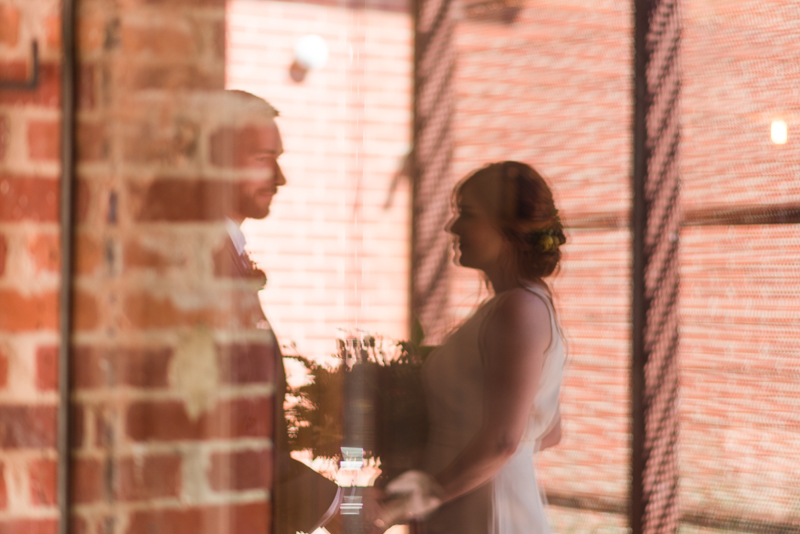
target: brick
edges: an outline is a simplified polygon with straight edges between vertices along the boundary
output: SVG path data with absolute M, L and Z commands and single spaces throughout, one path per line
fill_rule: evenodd
M 55 109 L 59 108 L 61 95 L 60 86 L 60 64 L 43 61 L 40 65 L 40 71 L 39 82 L 35 90 L 31 91 L 25 90 L 6 90 L 0 91 L 0 105 L 35 105 Z M 24 81 L 28 79 L 30 66 L 29 61 L 24 62 L 0 63 L 0 79 Z
M 3 304 L 0 308 L 0 331 L 4 330 L 14 332 L 45 330 L 56 330 L 58 322 L 57 317 L 58 294 L 54 292 L 49 292 L 30 295 L 23 295 L 11 289 L 0 289 L 0 300 Z
M 190 310 L 184 311 L 179 308 L 168 298 L 161 298 L 142 293 L 127 296 L 123 305 L 124 315 L 130 327 L 135 329 L 150 328 L 171 328 L 184 325 L 192 325 L 201 322 L 216 324 L 210 320 L 214 314 L 214 310 Z
M 190 63 L 174 61 L 169 64 L 154 64 L 147 61 L 135 62 L 131 61 L 120 66 L 123 73 L 120 80 L 121 85 L 134 91 L 158 89 L 175 91 L 180 90 L 220 90 L 224 88 L 224 68 L 206 70 Z
M 122 136 L 122 156 L 126 162 L 141 164 L 157 164 L 163 167 L 170 167 L 176 165 L 184 165 L 197 160 L 198 150 L 200 142 L 200 123 L 185 117 L 178 117 L 171 120 L 162 120 L 157 122 L 141 121 L 121 130 Z
M 43 519 L 25 518 L 13 519 L 9 518 L 0 520 L 0 534 L 56 534 L 58 530 L 58 521 L 55 519 Z
M 5 405 L 0 407 L 0 448 L 6 449 L 29 448 L 45 448 L 54 447 L 56 443 L 57 410 L 55 406 L 47 406 L 35 405 L 31 406 L 19 405 Z
M 160 25 L 140 26 L 124 25 L 121 29 L 121 43 L 122 51 L 130 57 L 137 55 L 155 57 L 161 60 L 172 58 L 178 59 L 190 57 L 198 53 L 196 42 L 193 35 L 184 28 L 176 25 L 172 27 L 167 24 L 158 24 Z
M 140 388 L 159 388 L 168 386 L 168 368 L 172 353 L 171 348 L 145 348 L 143 349 L 125 349 L 116 352 L 117 360 L 115 364 L 116 376 L 118 383 Z
M 169 497 L 179 497 L 181 490 L 181 456 L 169 455 L 126 458 L 118 461 L 116 467 L 114 494 L 115 499 L 123 501 L 133 501 Z
M 4 159 L 6 154 L 8 139 L 8 119 L 4 115 L 0 115 L 0 162 Z
M 267 533 L 271 532 L 269 503 L 264 502 L 245 504 L 231 504 L 223 506 L 211 506 L 203 508 L 190 508 L 150 510 L 138 510 L 131 513 L 129 525 L 126 534 L 170 534 L 178 532 L 184 533 L 209 534 L 222 532 Z
M 45 391 L 52 391 L 58 389 L 58 347 L 54 346 L 45 346 L 37 348 L 36 357 L 36 384 L 38 389 Z
M 91 534 L 94 532 L 89 521 L 85 517 L 80 516 L 73 512 L 70 516 L 70 534 Z
M 132 403 L 127 410 L 125 425 L 127 435 L 132 439 L 138 441 L 161 441 L 194 440 L 217 438 L 256 437 L 269 437 L 272 433 L 272 397 L 258 397 L 256 398 L 221 401 L 210 411 L 193 420 L 189 416 L 183 403 L 179 401 L 140 401 Z
M 62 21 L 60 16 L 52 15 L 44 18 L 43 23 L 45 34 L 45 44 L 48 49 L 54 51 L 60 51 L 62 44 L 62 34 L 61 30 L 62 26 Z
M 91 412 L 91 422 L 94 426 L 94 447 L 104 449 L 113 447 L 117 440 L 117 433 L 116 429 L 119 410 L 105 405 L 96 405 Z
M 75 331 L 89 331 L 95 329 L 99 324 L 100 318 L 98 302 L 95 296 L 85 291 L 77 290 L 74 293 L 72 320 Z
M 8 500 L 7 488 L 5 478 L 5 464 L 0 461 L 0 510 L 4 510 L 7 508 Z
M 6 266 L 7 248 L 7 240 L 4 234 L 0 234 L 0 277 L 4 276 Z
M 251 450 L 226 453 L 214 453 L 211 457 L 211 464 L 208 477 L 211 488 L 216 491 L 235 491 L 267 488 L 271 487 L 273 458 L 273 450 L 269 449 L 255 451 Z
M 130 517 L 128 529 L 125 534 L 165 534 L 175 532 L 189 532 L 201 534 L 207 531 L 204 527 L 210 512 L 202 509 L 183 507 L 179 509 L 161 510 L 145 510 L 132 513 Z
M 140 329 L 145 328 L 172 328 L 180 326 L 191 326 L 201 323 L 218 328 L 253 328 L 264 316 L 254 292 L 244 290 L 238 291 L 233 290 L 221 296 L 214 304 L 204 308 L 186 310 L 176 305 L 171 298 L 163 298 L 144 293 L 133 294 L 126 296 L 123 306 L 126 328 Z
M 110 18 L 108 12 L 101 8 L 90 10 L 88 9 L 79 16 L 76 21 L 76 48 L 82 53 L 87 55 L 92 52 L 98 52 L 106 48 L 111 36 L 113 36 L 119 25 L 119 18 Z
M 19 37 L 20 15 L 19 11 L 15 6 L 5 3 L 0 5 L 0 44 L 10 47 L 16 47 Z
M 60 136 L 59 123 L 54 121 L 32 121 L 29 122 L 27 131 L 28 149 L 29 156 L 32 160 L 39 161 L 55 161 L 59 159 L 60 141 Z
M 105 349 L 92 346 L 75 346 L 72 351 L 70 365 L 70 377 L 71 387 L 82 390 L 87 389 L 103 388 L 114 384 L 110 367 L 109 357 Z
M 59 192 L 57 180 L 37 177 L 6 177 L 0 179 L 0 222 L 18 222 L 23 221 L 46 222 L 57 222 Z
M 60 248 L 59 235 L 50 233 L 41 233 L 32 237 L 28 242 L 28 252 L 33 261 L 34 267 L 37 273 L 42 272 L 58 272 L 60 265 Z
M 86 222 L 89 216 L 93 198 L 91 185 L 87 181 L 78 177 L 74 192 L 75 198 L 75 208 L 74 217 L 76 223 L 82 223 Z
M 8 382 L 8 369 L 9 359 L 8 355 L 3 352 L 2 346 L 0 346 L 0 388 L 6 387 Z
M 139 388 L 162 388 L 168 386 L 168 367 L 172 352 L 170 348 L 141 348 L 78 346 L 73 351 L 71 375 L 73 387 L 84 389 L 91 389 L 124 385 Z
M 48 506 L 56 504 L 57 500 L 57 461 L 49 459 L 37 459 L 30 462 L 28 467 L 30 486 L 30 496 L 32 504 L 37 505 Z
M 186 262 L 185 256 L 176 251 L 178 253 L 171 255 L 165 254 L 148 246 L 141 240 L 135 236 L 126 241 L 123 246 L 123 250 L 124 264 L 126 268 L 134 267 L 154 269 L 161 272 L 170 267 L 180 267 L 185 266 Z
M 92 235 L 78 231 L 75 239 L 74 258 L 76 274 L 80 276 L 94 273 L 103 261 L 103 246 L 101 242 Z
M 79 162 L 94 162 L 103 160 L 107 158 L 109 154 L 108 140 L 104 123 L 97 122 L 91 122 L 84 120 L 78 121 L 76 131 L 76 145 L 77 155 Z
M 95 65 L 87 62 L 82 62 L 77 68 L 76 106 L 78 111 L 88 111 L 94 109 L 96 105 L 97 99 L 98 70 Z
M 202 7 L 207 8 L 211 7 L 224 8 L 225 4 L 225 0 L 139 0 L 143 5 L 160 6 L 168 6 L 172 7 L 176 6 L 187 7 Z
M 250 343 L 252 344 L 234 344 L 218 346 L 218 354 L 221 383 L 232 384 L 265 383 L 273 383 L 275 371 L 275 349 L 274 345 Z
M 91 412 L 82 405 L 74 403 L 70 406 L 69 421 L 70 433 L 69 437 L 70 441 L 70 447 L 74 450 L 79 450 L 84 446 L 87 422 L 86 424 L 86 418 L 91 415 Z
M 71 487 L 71 497 L 76 504 L 84 504 L 100 502 L 104 501 L 106 479 L 105 474 L 105 461 L 95 458 L 75 458 L 71 467 L 72 471 L 70 479 Z
M 138 184 L 130 184 L 129 189 L 130 195 L 137 199 L 140 210 L 134 216 L 136 220 L 147 222 L 159 221 L 180 222 L 221 220 L 226 212 L 224 200 L 230 197 L 228 184 L 221 182 L 206 180 L 190 180 L 168 179 L 154 180 L 148 187 L 144 188 Z

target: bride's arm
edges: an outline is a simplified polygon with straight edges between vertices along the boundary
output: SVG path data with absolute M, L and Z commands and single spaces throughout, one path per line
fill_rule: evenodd
M 549 311 L 543 301 L 535 295 L 521 289 L 511 291 L 502 297 L 486 320 L 483 330 L 481 350 L 484 362 L 485 380 L 482 427 L 476 436 L 449 466 L 434 476 L 443 489 L 443 500 L 448 501 L 466 493 L 488 481 L 515 451 L 527 426 L 542 370 L 545 351 L 551 340 Z

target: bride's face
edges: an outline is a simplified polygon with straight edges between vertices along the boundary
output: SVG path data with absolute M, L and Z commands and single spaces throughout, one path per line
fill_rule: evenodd
M 462 189 L 458 199 L 456 217 L 448 224 L 448 231 L 456 237 L 454 245 L 457 262 L 462 266 L 489 271 L 496 269 L 507 252 L 508 242 L 495 224 L 493 216 L 481 203 L 477 201 L 476 193 L 469 187 Z

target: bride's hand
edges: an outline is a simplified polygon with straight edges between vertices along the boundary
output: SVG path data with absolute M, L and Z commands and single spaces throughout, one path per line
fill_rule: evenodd
M 389 483 L 386 488 L 387 497 L 382 500 L 376 509 L 380 513 L 371 521 L 377 532 L 382 532 L 395 524 L 406 522 L 410 520 L 423 518 L 441 505 L 443 493 L 442 488 L 433 477 L 421 471 L 407 471 Z
M 382 504 L 386 497 L 385 492 L 379 488 L 375 487 L 366 487 L 363 492 L 362 497 L 364 520 L 365 524 L 370 527 L 366 530 L 371 534 L 380 534 L 392 525 L 384 525 L 382 519 L 385 514 Z

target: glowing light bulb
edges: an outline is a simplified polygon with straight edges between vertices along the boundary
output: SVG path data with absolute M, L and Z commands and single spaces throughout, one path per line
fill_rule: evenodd
M 311 34 L 303 37 L 298 40 L 295 47 L 295 60 L 303 69 L 312 70 L 322 68 L 328 60 L 328 48 L 324 39 L 317 35 Z
M 785 144 L 788 139 L 788 130 L 787 123 L 782 120 L 774 120 L 771 124 L 771 139 L 773 143 L 778 144 Z

